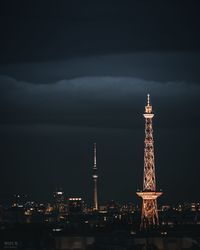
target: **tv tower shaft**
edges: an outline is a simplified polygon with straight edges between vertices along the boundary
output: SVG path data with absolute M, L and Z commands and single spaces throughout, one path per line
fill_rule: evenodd
M 96 210 L 97 212 L 98 208 L 98 200 L 97 185 L 97 181 L 98 177 L 97 172 L 96 154 L 96 143 L 94 143 L 94 155 L 93 170 L 93 176 L 92 174 L 93 180 L 93 210 Z

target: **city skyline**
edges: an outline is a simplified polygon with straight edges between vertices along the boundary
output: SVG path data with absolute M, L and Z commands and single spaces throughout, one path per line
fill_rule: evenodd
M 185 1 L 173 3 L 152 3 L 125 1 L 78 1 L 60 2 L 56 5 L 40 3 L 0 3 L 1 26 L 0 57 L 0 187 L 0 204 L 5 203 L 16 193 L 31 195 L 33 200 L 48 201 L 57 187 L 62 187 L 68 197 L 83 197 L 87 202 L 92 201 L 93 193 L 92 167 L 93 163 L 92 145 L 95 141 L 98 146 L 98 197 L 99 203 L 110 200 L 140 202 L 134 192 L 142 186 L 143 146 L 144 135 L 142 114 L 147 92 L 151 94 L 156 120 L 154 124 L 155 150 L 156 155 L 155 162 L 157 167 L 158 191 L 161 187 L 166 194 L 159 199 L 159 203 L 198 202 L 200 195 L 198 184 L 200 171 L 198 154 L 200 136 L 199 132 L 200 122 L 200 80 L 199 67 L 200 63 L 199 2 L 189 3 Z

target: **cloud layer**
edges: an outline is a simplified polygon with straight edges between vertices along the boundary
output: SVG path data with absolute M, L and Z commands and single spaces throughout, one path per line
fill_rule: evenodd
M 146 100 L 146 94 L 151 93 L 153 106 L 156 113 L 160 113 L 161 121 L 160 126 L 175 126 L 190 124 L 189 126 L 199 126 L 199 120 L 198 110 L 200 86 L 183 82 L 169 82 L 163 83 L 130 77 L 83 77 L 71 79 L 66 79 L 50 84 L 37 84 L 20 81 L 6 76 L 0 76 L 1 109 L 2 113 L 1 118 L 1 123 L 22 123 L 26 124 L 35 123 L 60 124 L 81 126 L 114 127 L 124 128 L 137 127 L 139 124 L 139 118 L 143 110 Z M 187 121 L 182 121 L 186 119 L 182 116 L 176 116 L 182 112 L 187 113 Z M 167 120 L 164 113 L 168 116 Z

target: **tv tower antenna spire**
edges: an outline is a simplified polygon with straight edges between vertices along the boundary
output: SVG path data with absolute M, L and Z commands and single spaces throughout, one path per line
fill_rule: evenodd
M 147 98 L 147 104 L 145 107 L 145 112 L 143 115 L 145 119 L 145 129 L 144 152 L 144 168 L 143 185 L 143 189 L 141 192 L 137 192 L 137 195 L 142 198 L 143 202 L 142 203 L 141 224 L 141 228 L 147 228 L 157 226 L 159 225 L 159 220 L 157 208 L 157 199 L 161 194 L 162 196 L 162 192 L 157 192 L 156 189 L 155 167 L 154 158 L 154 143 L 153 136 L 152 117 L 153 119 L 154 115 L 152 112 L 152 107 L 150 103 L 150 96 L 148 93 Z
M 94 143 L 93 146 L 93 158 L 94 156 L 93 163 L 93 176 L 92 174 L 93 181 L 93 210 L 97 211 L 98 209 L 98 201 L 97 186 L 97 181 L 98 177 L 97 173 L 97 169 L 96 154 L 96 143 Z

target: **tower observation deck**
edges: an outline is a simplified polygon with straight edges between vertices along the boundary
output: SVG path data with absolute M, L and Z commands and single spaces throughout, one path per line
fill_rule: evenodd
M 141 228 L 146 229 L 146 228 L 155 227 L 159 225 L 159 220 L 157 208 L 157 199 L 161 194 L 162 196 L 162 192 L 157 192 L 156 189 L 155 165 L 154 160 L 154 146 L 153 133 L 152 120 L 154 116 L 152 112 L 152 107 L 150 103 L 150 96 L 148 93 L 147 98 L 147 104 L 145 107 L 145 112 L 143 115 L 145 119 L 145 129 L 144 152 L 144 167 L 143 186 L 143 190 L 139 192 L 137 192 L 137 195 L 142 198 L 142 202 L 141 223 Z

